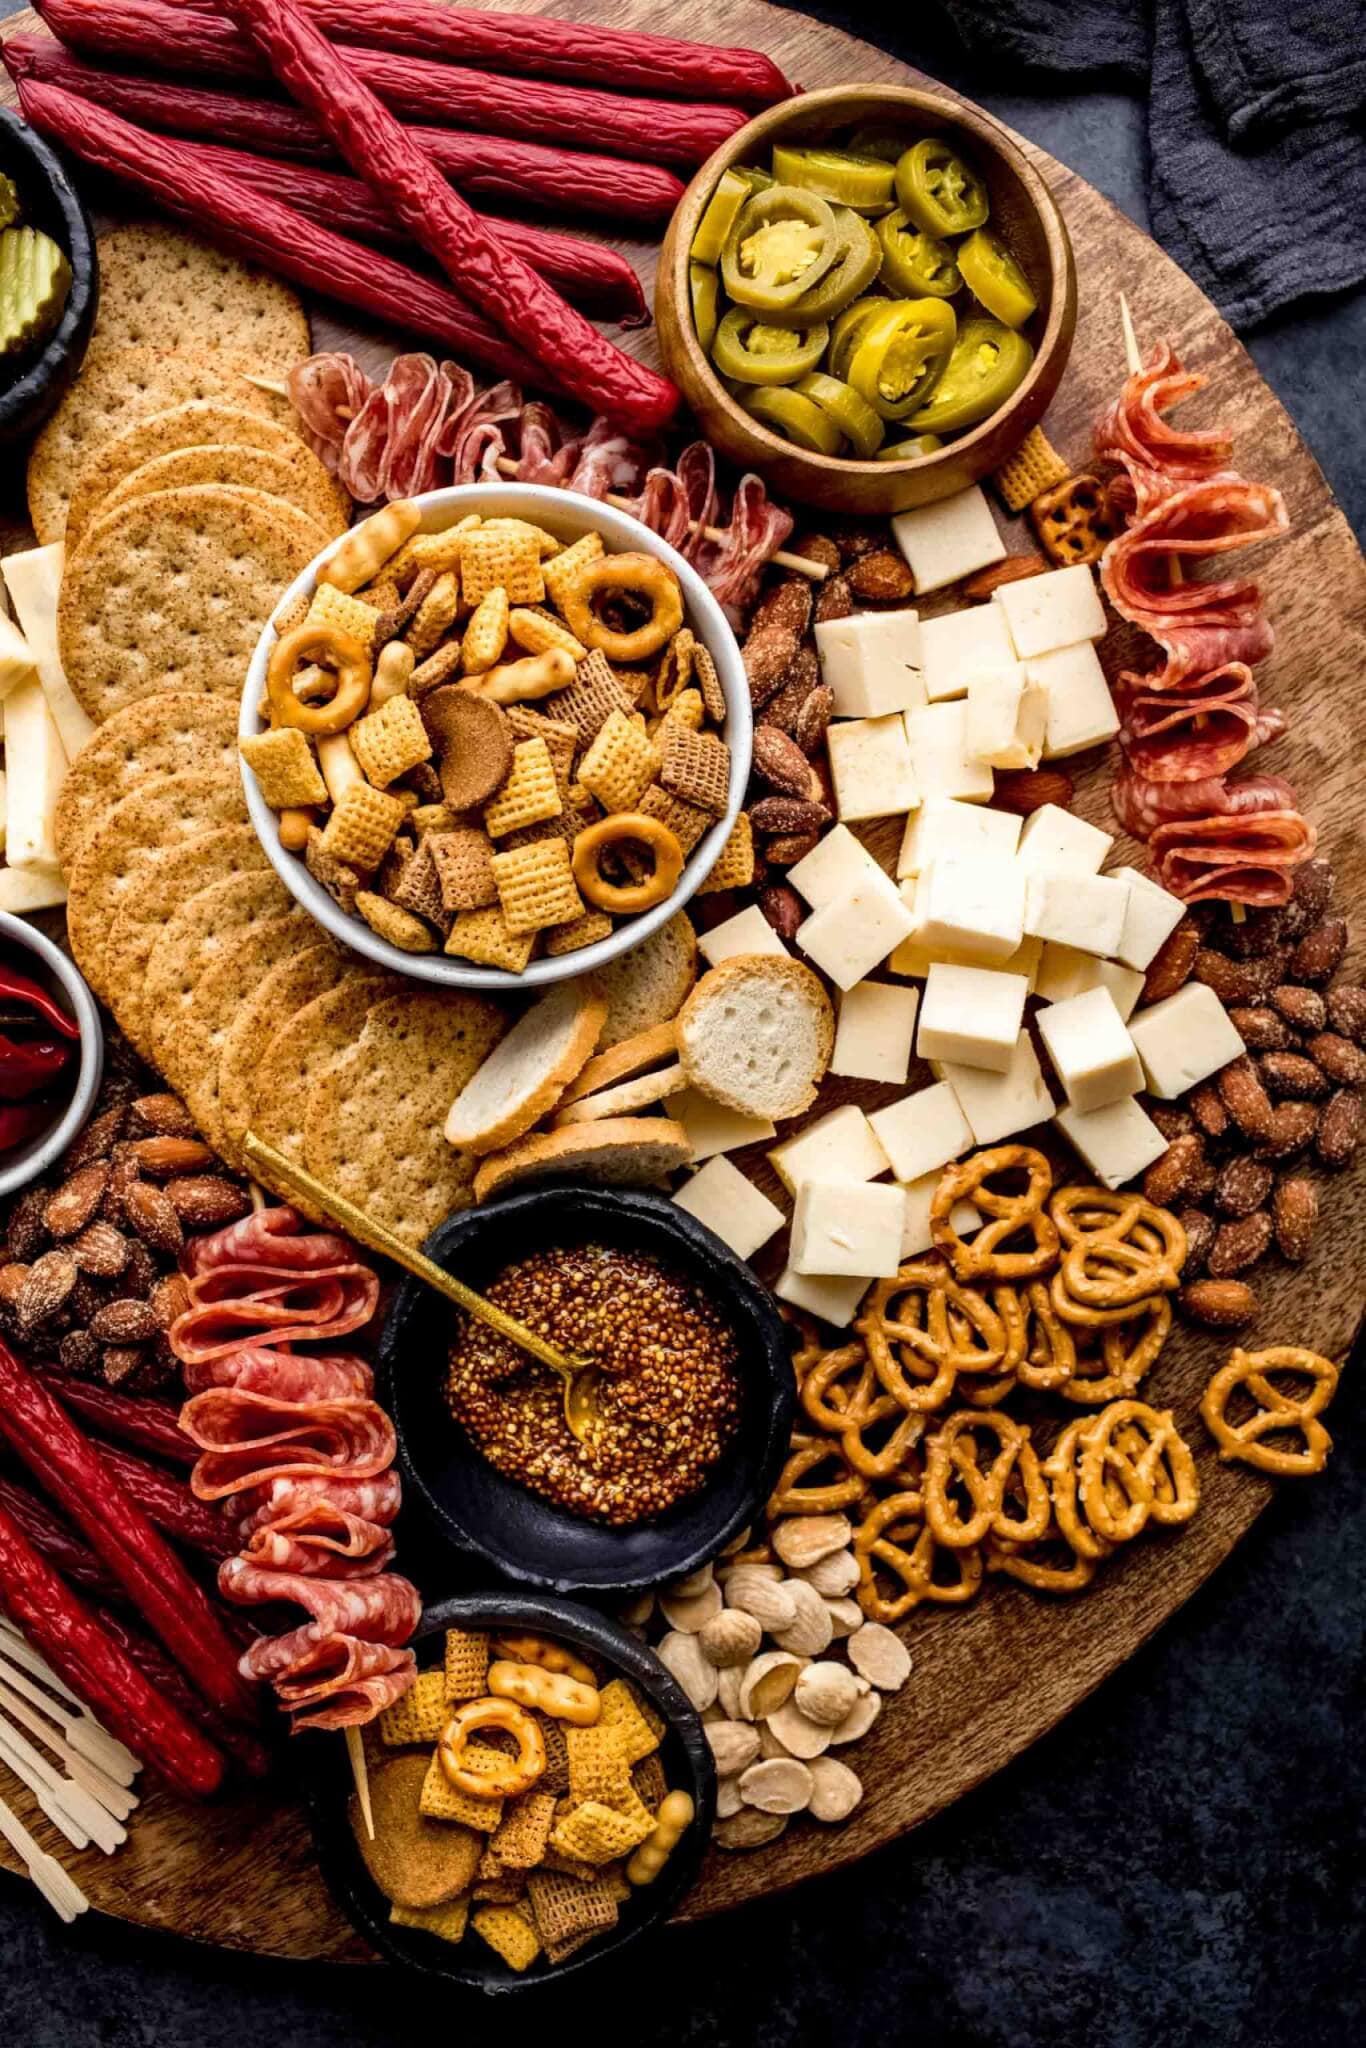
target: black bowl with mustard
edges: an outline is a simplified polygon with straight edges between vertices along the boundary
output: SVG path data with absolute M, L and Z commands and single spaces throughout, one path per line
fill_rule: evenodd
M 309 1743 L 303 1781 L 320 1867 L 340 1906 L 386 1960 L 492 1995 L 552 1984 L 619 1953 L 666 1919 L 696 1878 L 715 1815 L 715 1770 L 698 1715 L 657 1657 L 618 1623 L 579 1604 L 504 1590 L 446 1598 L 427 1607 L 414 1643 L 420 1672 L 416 1686 L 364 1733 L 373 1836 L 367 1828 L 342 1742 Z
M 98 299 L 97 259 L 90 219 L 57 154 L 15 112 L 0 107 L 0 445 L 32 432 L 46 419 L 79 371 L 93 327 Z
M 399 1285 L 379 1347 L 382 1398 L 394 1418 L 405 1485 L 446 1540 L 516 1581 L 558 1592 L 632 1591 L 695 1570 L 760 1515 L 787 1453 L 794 1401 L 789 1346 L 774 1302 L 746 1265 L 684 1211 L 651 1193 L 566 1183 L 546 1185 L 449 1218 L 424 1247 L 431 1259 L 579 1363 L 568 1379 L 410 1278 Z

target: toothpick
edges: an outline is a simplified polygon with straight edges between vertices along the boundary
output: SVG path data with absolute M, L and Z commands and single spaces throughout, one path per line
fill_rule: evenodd
M 358 1800 L 368 1840 L 374 1841 L 375 1833 L 367 1764 L 360 1727 L 352 1725 L 345 1729 L 345 1740 Z
M 823 583 L 830 573 L 826 564 L 780 548 L 770 559 L 774 565 L 805 577 L 815 583 Z M 276 396 L 288 397 L 287 387 L 280 381 L 248 374 L 245 380 L 256 388 Z M 701 533 L 706 539 L 719 544 L 725 540 L 725 533 L 719 528 L 691 520 L 688 531 L 695 536 Z M 629 513 L 634 511 L 632 501 L 617 493 L 604 493 L 604 501 L 615 508 Z M 519 477 L 519 464 L 510 458 L 499 458 L 497 466 L 501 473 L 514 481 Z

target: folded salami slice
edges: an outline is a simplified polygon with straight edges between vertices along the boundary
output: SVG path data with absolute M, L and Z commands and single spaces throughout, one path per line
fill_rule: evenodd
M 421 1614 L 421 1596 L 410 1582 L 392 1573 L 341 1581 L 270 1570 L 239 1556 L 227 1560 L 219 1567 L 218 1586 L 224 1597 L 239 1605 L 250 1606 L 290 1603 L 305 1609 L 320 1632 L 353 1635 L 370 1642 L 400 1645 L 414 1632 Z
M 392 1562 L 396 1548 L 392 1533 L 378 1525 L 320 1502 L 254 1531 L 242 1546 L 241 1553 L 248 1563 L 277 1572 L 350 1578 L 379 1574 Z
M 1120 823 L 1136 837 L 1147 840 L 1165 823 L 1225 815 L 1238 816 L 1295 807 L 1292 787 L 1280 777 L 1249 776 L 1230 784 L 1223 775 L 1184 782 L 1159 782 L 1140 776 L 1127 761 L 1112 785 L 1112 803 Z
M 190 1280 L 191 1306 L 178 1317 L 168 1333 L 173 1351 L 185 1366 L 195 1366 L 249 1345 L 258 1348 L 302 1341 L 328 1342 L 352 1334 L 369 1322 L 378 1303 L 379 1283 L 375 1274 L 358 1264 L 288 1277 L 271 1267 L 223 1266 Z
M 1174 692 L 1147 692 L 1131 677 L 1117 693 L 1123 721 L 1120 738 L 1127 759 L 1138 776 L 1158 782 L 1187 782 L 1226 774 L 1254 748 L 1280 736 L 1287 729 L 1281 712 L 1260 709 L 1251 668 L 1236 662 L 1190 681 Z
M 1192 482 L 1236 480 L 1230 466 L 1233 439 L 1223 428 L 1184 431 L 1171 425 L 1164 415 L 1207 385 L 1206 376 L 1183 369 L 1170 343 L 1158 342 L 1144 367 L 1127 379 L 1113 408 L 1102 420 L 1094 436 L 1097 459 L 1121 464 L 1129 479 L 1133 507 L 1140 518 L 1174 491 Z
M 1287 902 L 1293 891 L 1293 869 L 1312 857 L 1316 843 L 1316 832 L 1295 807 L 1177 821 L 1158 827 L 1149 846 L 1161 885 L 1187 902 L 1222 900 L 1266 908 Z
M 417 1674 L 414 1652 L 364 1641 L 337 1632 L 321 1633 L 311 1622 L 278 1638 L 260 1640 L 242 1659 L 244 1674 L 272 1683 L 281 1703 L 292 1711 L 292 1733 L 306 1729 L 333 1730 L 368 1722 L 410 1688 Z
M 216 1387 L 193 1397 L 181 1412 L 181 1427 L 202 1452 L 191 1474 L 191 1488 L 200 1499 L 220 1499 L 280 1476 L 306 1476 L 321 1470 L 340 1478 L 365 1479 L 383 1472 L 392 1462 L 396 1446 L 393 1426 L 385 1411 L 369 1399 L 351 1399 L 292 1403 L 232 1388 Z
M 401 1481 L 393 1469 L 370 1478 L 356 1479 L 314 1472 L 304 1475 L 279 1475 L 224 1502 L 224 1512 L 234 1518 L 240 1540 L 244 1542 L 258 1529 L 289 1524 L 295 1515 L 314 1506 L 386 1527 L 396 1519 L 401 1503 Z
M 231 1387 L 289 1402 L 369 1397 L 373 1390 L 373 1371 L 362 1358 L 345 1354 L 304 1354 L 251 1344 L 186 1360 L 183 1374 L 187 1390 L 194 1396 L 215 1387 Z
M 340 1234 L 312 1229 L 298 1211 L 284 1204 L 260 1209 L 211 1234 L 190 1240 L 182 1256 L 182 1269 L 190 1279 L 211 1270 L 242 1265 L 271 1267 L 300 1272 L 357 1266 L 354 1246 Z

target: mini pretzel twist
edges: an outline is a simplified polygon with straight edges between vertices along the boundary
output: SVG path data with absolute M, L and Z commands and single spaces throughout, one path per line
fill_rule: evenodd
M 1067 1400 L 1082 1406 L 1100 1406 L 1112 1400 L 1131 1397 L 1160 1355 L 1172 1327 L 1172 1312 L 1169 1300 L 1157 1295 L 1137 1304 L 1126 1317 L 1102 1328 L 1100 1353 L 1078 1355 L 1071 1377 L 1056 1390 Z
M 1201 1417 L 1218 1444 L 1221 1461 L 1240 1461 L 1262 1471 L 1283 1476 L 1306 1476 L 1324 1469 L 1333 1438 L 1318 1418 L 1336 1393 L 1340 1372 L 1336 1363 L 1301 1346 L 1280 1346 L 1253 1353 L 1234 1347 L 1226 1364 L 1211 1378 L 1200 1403 Z M 1228 1411 L 1232 1398 L 1242 1392 L 1256 1404 L 1250 1414 L 1241 1422 L 1231 1422 Z M 1273 1384 L 1273 1375 L 1289 1375 L 1307 1379 L 1307 1390 L 1300 1396 L 1283 1392 Z M 1262 1440 L 1285 1433 L 1302 1438 L 1301 1449 L 1283 1448 Z
M 800 1396 L 802 1406 L 818 1427 L 838 1440 L 843 1457 L 851 1469 L 867 1480 L 894 1480 L 923 1433 L 923 1415 L 907 1409 L 890 1394 L 878 1391 L 878 1382 L 864 1345 L 856 1343 L 827 1354 L 807 1375 Z M 870 1438 L 880 1435 L 882 1439 L 876 1448 Z M 884 1434 L 888 1422 L 894 1426 Z
M 959 1373 L 989 1373 L 1004 1366 L 1009 1338 L 1004 1321 L 985 1296 L 958 1283 L 940 1258 L 933 1255 L 903 1265 L 894 1278 L 882 1280 L 870 1291 L 855 1327 L 865 1341 L 874 1370 L 886 1391 L 905 1409 L 928 1413 L 951 1399 Z
M 456 1789 L 479 1798 L 513 1798 L 530 1789 L 545 1773 L 547 1762 L 544 1740 L 538 1723 L 522 1706 L 507 1698 L 487 1697 L 471 1701 L 455 1709 L 441 1736 L 438 1749 L 441 1768 L 449 1783 Z M 470 1741 L 480 1730 L 493 1728 L 511 1736 L 516 1745 L 516 1755 L 505 1760 L 505 1768 L 482 1770 L 469 1767 L 465 1760 Z
M 1077 1558 L 1093 1565 L 1109 1556 L 1113 1546 L 1095 1533 L 1085 1518 L 1081 1502 L 1078 1463 L 1083 1420 L 1079 1419 L 1063 1428 L 1041 1469 L 1050 1487 L 1054 1522 L 1062 1539 Z
M 627 664 L 645 662 L 661 651 L 683 624 L 683 603 L 678 579 L 667 564 L 648 554 L 625 552 L 604 557 L 588 565 L 564 592 L 560 606 L 571 632 L 587 649 L 601 651 L 610 661 Z M 610 591 L 621 591 L 645 598 L 651 606 L 650 619 L 631 631 L 614 630 L 600 619 L 594 608 L 594 599 Z
M 920 1491 L 911 1490 L 889 1496 L 872 1509 L 855 1535 L 855 1553 L 861 1574 L 855 1597 L 867 1618 L 888 1623 L 899 1620 L 921 1603 L 966 1605 L 980 1589 L 983 1568 L 980 1550 L 975 1547 L 944 1551 L 923 1519 L 923 1497 Z M 900 1593 L 884 1592 L 878 1578 L 878 1567 L 901 1584 Z M 946 1581 L 936 1577 L 936 1566 L 951 1558 L 955 1577 Z
M 866 1482 L 848 1467 L 841 1444 L 837 1441 L 796 1438 L 767 1505 L 768 1519 L 775 1520 L 788 1516 L 834 1512 L 858 1505 L 867 1496 Z M 812 1483 L 809 1476 L 830 1464 L 844 1472 L 844 1477 Z
M 1041 1280 L 1033 1280 L 1024 1292 L 1026 1316 L 1026 1336 L 1023 1354 L 1016 1369 L 1020 1383 L 1036 1391 L 1055 1392 L 1065 1390 L 1076 1369 L 1076 1347 L 1070 1331 L 1056 1312 L 1047 1286 Z
M 1178 1432 L 1170 1411 L 1159 1411 L 1135 1399 L 1115 1401 L 1080 1429 L 1079 1489 L 1083 1511 L 1094 1533 L 1110 1543 L 1126 1542 L 1141 1533 L 1150 1519 L 1166 1526 L 1185 1522 L 1194 1515 L 1199 1499 L 1199 1484 L 1191 1452 Z
M 935 1246 L 950 1259 L 958 1279 L 966 1281 L 982 1278 L 1013 1280 L 1041 1275 L 1051 1267 L 1058 1252 L 1058 1232 L 1045 1207 L 1052 1185 L 1052 1169 L 1046 1157 L 1028 1146 L 1009 1145 L 988 1149 L 945 1169 L 936 1188 L 930 1207 L 930 1227 Z M 951 1223 L 952 1211 L 965 1198 L 990 1219 L 968 1241 L 960 1237 Z M 988 1184 L 995 1175 L 1022 1170 L 1028 1182 L 1023 1193 L 1013 1195 L 994 1190 Z M 998 1249 L 1023 1233 L 1034 1239 L 1030 1250 Z
M 928 1445 L 924 1490 L 924 1517 L 937 1542 L 955 1550 L 980 1544 L 991 1531 L 1016 1542 L 1036 1541 L 1048 1526 L 1050 1510 L 1048 1493 L 1026 1428 L 1000 1413 L 959 1411 L 946 1419 Z M 1023 1514 L 1014 1517 L 1006 1513 L 1006 1492 L 1012 1475 L 1017 1475 L 1023 1492 Z M 979 1433 L 996 1439 L 997 1449 L 985 1471 L 978 1463 Z M 972 1510 L 966 1517 L 960 1511 L 954 1493 L 966 1494 Z

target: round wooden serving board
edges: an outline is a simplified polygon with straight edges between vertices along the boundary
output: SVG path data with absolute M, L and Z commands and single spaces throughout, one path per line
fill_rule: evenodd
M 1174 1407 L 1197 1451 L 1204 1497 L 1197 1519 L 1173 1539 L 1134 1544 L 1079 1601 L 1053 1603 L 998 1581 L 968 1610 L 928 1608 L 907 1624 L 916 1670 L 854 1757 L 868 1795 L 848 1824 L 833 1830 L 802 1822 L 759 1854 L 712 1854 L 685 1913 L 702 1916 L 840 1867 L 932 1816 L 1031 1744 L 1131 1655 L 1225 1557 L 1271 1495 L 1267 1481 L 1216 1462 L 1193 1412 L 1199 1390 L 1228 1347 L 1179 1327 L 1153 1377 L 1155 1395 Z M 1315 461 L 1230 330 L 1195 285 L 1100 194 L 1042 152 L 1025 145 L 1060 201 L 1076 250 L 1081 308 L 1071 363 L 1045 424 L 1052 440 L 1081 466 L 1095 421 L 1125 374 L 1116 294 L 1127 292 L 1141 340 L 1169 336 L 1185 362 L 1212 375 L 1208 412 L 1237 431 L 1239 467 L 1285 492 L 1293 532 L 1258 563 L 1279 645 L 1259 676 L 1265 700 L 1291 714 L 1272 766 L 1293 781 L 1338 872 L 1339 902 L 1366 924 L 1366 843 L 1358 829 L 1360 764 L 1366 760 L 1366 565 Z M 222 1946 L 292 1957 L 364 1961 L 370 1953 L 333 1906 L 314 1865 L 307 1829 L 283 1780 L 204 1810 L 149 1793 L 118 1856 L 62 1854 L 101 1911 Z M 1356 1335 L 1366 1243 L 1365 1164 L 1327 1189 L 1327 1219 L 1309 1266 L 1297 1272 L 1272 1261 L 1257 1277 L 1265 1307 L 1254 1338 L 1302 1342 L 1342 1359 Z M 752 0 L 694 0 L 669 23 L 682 35 L 761 47 L 806 87 L 874 81 L 925 86 L 934 83 L 863 42 Z M 661 25 L 651 0 L 556 0 L 545 11 L 644 27 Z M 326 314 L 314 321 L 317 346 L 350 346 L 373 369 L 386 362 L 393 343 L 346 328 Z M 1107 770 L 1090 762 L 1077 808 L 1108 826 Z M 838 1084 L 822 1097 L 822 1108 L 853 1094 L 871 1107 L 898 1092 Z M 32 1801 L 5 1775 L 4 1791 L 29 1819 Z M 648 279 L 655 249 L 624 245 Z M 35 28 L 28 14 L 4 25 L 6 34 Z M 654 346 L 649 333 L 629 340 L 645 354 Z

